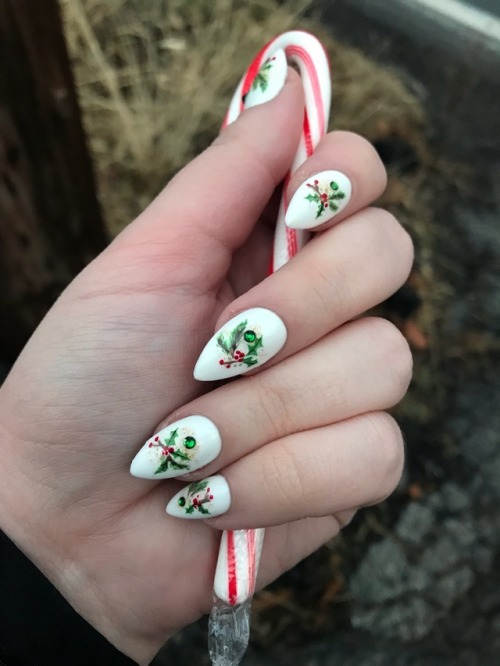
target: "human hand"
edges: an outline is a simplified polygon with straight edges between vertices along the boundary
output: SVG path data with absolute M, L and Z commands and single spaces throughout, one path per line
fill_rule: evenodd
M 2 462 L 0 473 L 0 525 L 88 621 L 121 650 L 140 663 L 147 663 L 169 636 L 210 609 L 213 574 L 221 528 L 268 527 L 258 583 L 264 586 L 334 535 L 358 507 L 381 500 L 397 485 L 404 456 L 399 429 L 383 411 L 403 397 L 409 380 L 411 361 L 405 340 L 390 323 L 373 318 L 350 321 L 394 292 L 406 279 L 412 260 L 411 240 L 387 212 L 366 208 L 383 190 L 386 176 L 374 150 L 362 139 L 346 133 L 329 134 L 290 182 L 291 194 L 308 175 L 330 168 L 348 174 L 353 184 L 352 199 L 334 221 L 341 223 L 319 235 L 282 269 L 265 279 L 272 240 L 272 193 L 289 168 L 301 131 L 302 90 L 298 77 L 291 71 L 284 89 L 275 100 L 244 112 L 207 151 L 178 174 L 152 204 L 70 285 L 35 332 L 0 391 Z M 165 515 L 165 504 L 182 487 L 177 480 L 154 482 L 130 477 L 128 465 L 144 441 L 167 422 L 197 413 L 215 422 L 223 438 L 220 456 L 191 478 L 221 472 L 231 488 L 232 503 L 226 514 L 204 521 L 184 521 Z M 202 347 L 217 328 L 235 314 L 255 306 L 275 311 L 287 325 L 288 337 L 280 352 L 252 376 L 221 386 L 199 384 L 191 373 Z

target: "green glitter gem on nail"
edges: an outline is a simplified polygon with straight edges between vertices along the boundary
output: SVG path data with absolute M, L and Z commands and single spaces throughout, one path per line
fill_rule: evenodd
M 178 499 L 178 504 L 180 507 L 184 507 L 186 503 L 186 499 L 183 497 L 182 497 Z
M 193 449 L 196 445 L 196 440 L 195 438 L 191 436 L 187 436 L 184 440 L 184 446 L 188 449 Z
M 249 343 L 253 343 L 256 339 L 256 337 L 257 337 L 255 332 L 251 330 L 249 330 L 244 333 L 244 337 L 245 341 Z
M 330 187 L 333 189 L 331 190 L 337 191 L 339 189 L 339 185 L 334 181 L 333 180 L 330 184 Z

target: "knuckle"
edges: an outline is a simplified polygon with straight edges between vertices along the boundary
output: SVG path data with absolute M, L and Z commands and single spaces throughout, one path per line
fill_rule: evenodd
M 291 401 L 290 396 L 291 386 L 282 384 L 277 381 L 272 381 L 268 376 L 261 375 L 252 379 L 255 381 L 259 379 L 259 386 L 255 388 L 254 394 L 258 402 L 258 408 L 259 418 L 265 419 L 266 425 L 266 430 L 269 434 L 269 440 L 280 438 L 292 429 L 293 419 L 293 415 L 290 410 Z
M 408 233 L 393 214 L 385 209 L 375 207 L 370 209 L 375 219 L 375 224 L 373 224 L 373 230 L 377 237 L 376 241 L 378 245 L 385 244 L 383 245 L 391 244 L 395 251 L 395 254 L 404 267 L 409 271 L 413 263 L 414 253 L 413 241 Z
M 338 310 L 350 310 L 355 309 L 356 297 L 352 287 L 346 267 L 342 265 L 336 265 L 330 261 L 330 257 L 326 256 L 322 259 L 309 267 L 308 276 L 308 288 L 311 301 L 315 304 L 315 308 L 321 312 L 328 312 Z
M 388 497 L 394 490 L 399 482 L 403 470 L 404 462 L 404 445 L 402 433 L 396 421 L 388 414 L 384 412 L 380 412 L 369 415 L 371 445 L 375 448 L 377 453 L 379 484 L 379 491 L 377 501 L 381 501 Z
M 391 375 L 392 384 L 394 389 L 395 402 L 399 401 L 406 393 L 412 376 L 413 360 L 410 348 L 406 339 L 396 326 L 386 319 L 375 317 L 369 317 L 365 323 L 369 331 L 370 341 L 379 355 L 381 364 Z
M 303 474 L 299 467 L 297 458 L 293 455 L 292 451 L 285 446 L 271 447 L 268 449 L 269 457 L 266 463 L 266 478 L 268 489 L 268 496 L 273 498 L 273 503 L 282 508 L 283 511 L 288 511 L 293 508 L 294 514 L 297 507 L 307 506 L 308 499 Z

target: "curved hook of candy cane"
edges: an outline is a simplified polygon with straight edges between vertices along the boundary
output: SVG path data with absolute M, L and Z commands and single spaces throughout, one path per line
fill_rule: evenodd
M 331 102 L 331 85 L 329 61 L 323 46 L 315 36 L 303 31 L 288 31 L 276 37 L 263 47 L 252 62 L 240 81 L 233 95 L 222 127 L 235 121 L 244 109 L 244 97 L 248 92 L 260 67 L 280 49 L 284 50 L 289 62 L 297 66 L 304 90 L 305 104 L 303 126 L 300 141 L 289 172 L 295 171 L 313 152 L 320 140 L 326 134 Z M 287 228 L 284 221 L 287 202 L 283 196 L 278 210 L 271 268 L 270 273 L 285 264 L 309 239 L 309 232 Z M 289 173 L 284 182 L 283 192 L 285 193 L 290 174 Z
M 330 110 L 331 88 L 329 61 L 323 46 L 316 37 L 304 31 L 289 31 L 278 36 L 267 44 L 257 55 L 241 79 L 232 98 L 222 127 L 235 121 L 244 109 L 244 97 L 248 92 L 259 69 L 279 49 L 284 49 L 288 61 L 298 66 L 304 91 L 305 103 L 303 127 L 299 145 L 283 187 L 284 193 L 291 173 L 309 157 L 326 132 Z M 231 606 L 245 602 L 253 596 L 265 529 L 225 531 L 222 536 L 214 582 L 214 593 L 217 598 Z M 270 272 L 274 272 L 291 258 L 307 242 L 308 232 L 286 228 L 284 221 L 286 202 L 282 194 L 277 220 L 273 251 L 273 259 Z

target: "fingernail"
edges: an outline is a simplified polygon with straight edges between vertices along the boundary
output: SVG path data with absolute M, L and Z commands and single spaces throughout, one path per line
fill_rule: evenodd
M 193 415 L 177 421 L 159 431 L 144 444 L 131 463 L 130 472 L 133 476 L 149 479 L 161 479 L 172 478 L 186 474 L 201 468 L 213 460 L 219 455 L 221 448 L 221 438 L 218 430 L 212 421 L 205 417 L 197 415 Z
M 341 172 L 333 170 L 329 170 L 315 174 L 301 184 L 291 199 L 289 203 L 285 217 L 285 222 L 288 227 L 298 229 L 308 229 L 325 223 L 340 213 L 347 205 L 351 197 L 352 187 L 349 178 Z
M 244 97 L 244 102 L 245 108 L 250 108 L 262 104 L 271 100 L 278 95 L 284 86 L 287 75 L 287 61 L 284 49 L 280 49 L 275 52 L 263 62 L 256 75 L 247 94 Z
M 193 482 L 184 488 L 171 499 L 166 508 L 167 513 L 175 517 L 189 519 L 203 519 L 220 515 L 227 511 L 231 502 L 229 486 L 223 476 L 219 475 L 214 475 L 200 481 Z
M 285 343 L 287 335 L 286 327 L 280 317 L 270 310 L 262 308 L 254 308 L 241 313 L 229 321 L 215 333 L 203 350 L 194 368 L 194 378 L 201 381 L 210 381 L 230 378 L 244 373 L 263 364 L 278 353 Z

